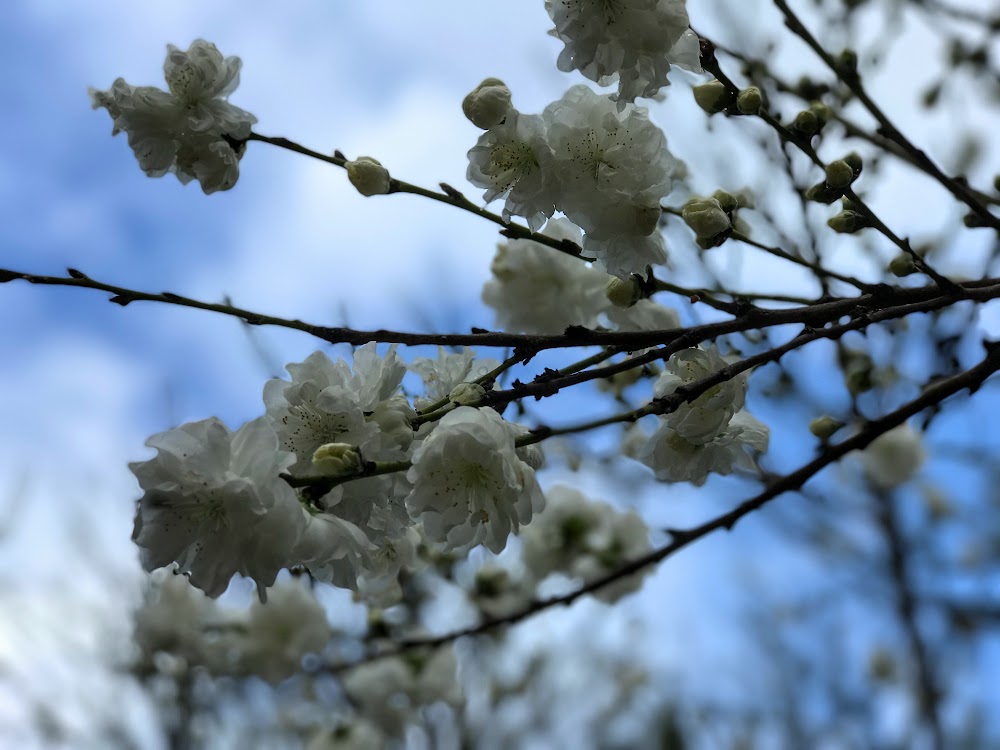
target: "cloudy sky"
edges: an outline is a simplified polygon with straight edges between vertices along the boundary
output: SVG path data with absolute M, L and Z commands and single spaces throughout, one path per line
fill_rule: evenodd
M 461 115 L 461 98 L 485 76 L 505 79 L 520 110 L 535 113 L 581 79 L 555 70 L 558 42 L 545 34 L 550 25 L 541 0 L 516 0 L 502 4 L 459 2 L 270 3 L 248 0 L 65 3 L 60 0 L 15 0 L 4 8 L 0 47 L 6 73 L 0 80 L 0 266 L 56 276 L 69 265 L 107 283 L 216 301 L 224 297 L 253 310 L 322 323 L 431 331 L 493 325 L 492 315 L 478 300 L 497 238 L 492 224 L 410 195 L 365 200 L 352 189 L 341 170 L 260 143 L 249 144 L 235 190 L 205 197 L 195 184 L 181 186 L 172 175 L 153 181 L 140 172 L 123 136 L 112 138 L 106 112 L 90 110 L 87 87 L 106 88 L 119 76 L 136 85 L 160 85 L 166 43 L 184 47 L 199 36 L 243 60 L 242 81 L 231 102 L 257 115 L 259 133 L 289 137 L 319 151 L 376 156 L 400 179 L 431 187 L 444 180 L 474 195 L 464 179 L 466 156 L 478 133 Z M 236 321 L 213 314 L 141 303 L 122 309 L 95 292 L 12 283 L 0 287 L 0 667 L 0 723 L 62 690 L 64 712 L 85 724 L 90 701 L 77 689 L 63 654 L 92 648 L 101 639 L 87 623 L 118 624 L 135 590 L 137 562 L 129 537 L 136 490 L 126 462 L 146 458 L 145 437 L 181 422 L 217 415 L 233 425 L 260 414 L 262 383 L 317 347 L 305 334 L 243 329 Z M 653 622 L 689 639 L 707 610 L 716 618 L 730 605 L 699 596 L 731 573 L 725 538 L 672 560 L 633 608 Z M 769 179 L 754 161 L 705 139 L 705 117 L 691 106 L 685 76 L 653 112 L 677 153 L 703 169 L 692 178 L 696 189 L 735 188 Z M 734 251 L 718 268 L 745 289 L 806 283 L 745 251 Z M 911 199 L 937 195 L 925 185 L 920 193 L 901 188 L 881 196 L 886 218 L 931 229 L 948 215 L 913 210 Z M 726 38 L 726 19 L 694 11 L 695 28 Z M 917 22 L 908 28 L 916 48 L 933 48 L 935 40 Z M 892 57 L 887 80 L 908 74 L 914 58 Z M 670 619 L 654 604 L 666 597 L 686 604 Z M 64 678 L 44 686 L 29 676 L 41 670 L 58 670 Z M 933 142 L 944 125 L 930 117 L 919 129 Z M 800 48 L 785 53 L 799 71 L 810 66 Z M 848 266 L 870 262 L 856 256 L 831 262 Z M 594 479 L 598 492 L 615 492 Z

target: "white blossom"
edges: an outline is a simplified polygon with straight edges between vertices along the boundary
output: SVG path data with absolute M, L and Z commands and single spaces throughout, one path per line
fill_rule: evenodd
M 414 488 L 405 501 L 411 517 L 422 522 L 427 536 L 454 549 L 465 550 L 481 543 L 494 552 L 502 551 L 510 533 L 514 533 L 544 506 L 544 498 L 532 468 L 515 454 L 515 432 L 494 410 L 462 406 L 446 414 L 416 449 L 407 475 Z
M 638 427 L 630 432 L 623 450 L 652 469 L 658 480 L 669 482 L 690 482 L 696 485 L 703 484 L 710 473 L 729 474 L 738 467 L 753 471 L 756 467 L 753 456 L 767 450 L 769 435 L 768 428 L 744 410 L 734 416 L 724 430 L 708 443 L 691 443 L 661 418 L 659 427 L 652 436 L 646 437 Z
M 649 299 L 641 299 L 631 307 L 626 309 L 611 307 L 607 309 L 606 315 L 614 327 L 621 331 L 640 331 L 669 330 L 680 326 L 680 320 L 676 311 Z
M 415 405 L 422 409 L 435 402 L 442 400 L 448 400 L 454 389 L 462 383 L 471 382 L 487 374 L 499 366 L 499 362 L 491 358 L 477 358 L 474 350 L 464 346 L 460 353 L 450 353 L 442 347 L 438 347 L 438 358 L 418 357 L 414 358 L 409 367 L 422 378 L 425 389 L 425 398 L 415 398 Z
M 584 237 L 583 248 L 586 255 L 595 257 L 608 273 L 626 279 L 630 274 L 642 272 L 646 266 L 663 264 L 667 258 L 665 242 L 663 236 L 656 232 L 648 235 L 624 234 L 613 234 L 601 239 L 594 233 L 589 233 Z
M 547 144 L 542 118 L 536 115 L 524 115 L 511 108 L 503 120 L 486 131 L 468 153 L 469 163 L 467 178 L 472 184 L 485 189 L 484 198 L 487 203 L 499 198 L 505 198 L 503 216 L 506 222 L 514 215 L 525 219 L 532 231 L 537 231 L 554 212 L 557 198 L 555 186 L 550 177 L 551 150 Z
M 241 673 L 254 675 L 272 683 L 277 683 L 299 672 L 302 667 L 302 658 L 307 654 L 316 654 L 323 650 L 332 634 L 325 611 L 308 588 L 306 578 L 280 581 L 273 587 L 266 605 L 256 602 L 251 605 L 245 630 L 240 641 L 238 661 Z
M 604 291 L 609 278 L 607 274 L 583 261 L 531 240 L 512 240 L 499 243 L 491 267 L 493 277 L 483 286 L 482 301 L 495 310 L 497 325 L 506 331 L 545 334 L 561 333 L 570 325 L 596 327 L 599 313 L 608 306 Z M 545 227 L 546 235 L 555 239 L 567 239 L 581 245 L 582 231 L 566 219 L 561 217 L 549 221 Z
M 181 570 L 190 573 L 190 582 L 213 598 L 222 594 L 235 572 L 255 579 L 262 601 L 280 569 L 292 563 L 291 554 L 306 526 L 306 515 L 293 489 L 279 477 L 294 459 L 290 454 L 279 450 L 278 439 L 263 418 L 244 424 L 235 434 L 216 418 L 190 423 L 151 437 L 146 444 L 158 450 L 155 459 L 129 464 L 144 493 L 138 504 L 132 538 L 140 548 L 142 565 L 149 571 L 177 562 Z
M 179 661 L 178 667 L 204 666 L 214 673 L 228 673 L 227 655 L 232 641 L 226 635 L 242 625 L 245 619 L 242 614 L 233 610 L 224 610 L 201 590 L 192 586 L 187 577 L 170 568 L 162 568 L 150 574 L 149 585 L 142 603 L 135 612 L 133 638 L 145 662 L 156 663 L 157 654 L 168 654 Z
M 667 148 L 665 134 L 650 122 L 645 109 L 627 105 L 620 113 L 609 97 L 597 95 L 586 86 L 574 86 L 559 100 L 547 106 L 542 116 L 551 148 L 553 178 L 560 186 L 558 208 L 585 231 L 584 249 L 598 258 L 609 272 L 621 276 L 642 271 L 647 263 L 662 262 L 664 258 L 662 244 L 646 238 L 656 231 L 661 212 L 659 200 L 669 193 L 677 163 Z
M 871 442 L 862 454 L 863 466 L 868 479 L 880 489 L 887 490 L 905 483 L 917 473 L 926 458 L 926 453 L 921 434 L 906 423 L 884 433 Z
M 710 442 L 724 430 L 736 412 L 743 408 L 747 390 L 747 373 L 741 373 L 710 388 L 692 401 L 683 403 L 663 418 L 669 426 L 687 441 L 697 444 Z M 668 360 L 665 371 L 654 385 L 654 393 L 657 398 L 664 398 L 680 387 L 689 385 L 710 376 L 728 365 L 713 347 L 708 349 L 693 348 L 680 351 Z
M 501 617 L 523 609 L 531 602 L 534 592 L 534 581 L 490 559 L 473 570 L 460 569 L 455 578 L 478 609 L 490 617 Z
M 457 678 L 457 664 L 452 648 L 446 646 L 434 650 L 427 656 L 415 653 L 402 657 L 389 657 L 355 667 L 346 674 L 343 681 L 344 689 L 360 714 L 387 733 L 400 738 L 406 726 L 420 708 L 442 702 L 454 706 L 461 705 L 463 698 Z
M 306 567 L 316 579 L 343 588 L 355 590 L 359 587 L 359 578 L 372 567 L 370 556 L 374 546 L 367 536 L 357 525 L 335 513 L 323 512 L 310 516 L 302 535 L 293 552 L 295 563 Z M 363 503 L 355 502 L 350 507 L 360 507 Z
M 523 544 L 522 558 L 527 568 L 539 582 L 552 573 L 560 572 L 588 583 L 612 572 L 624 564 L 641 556 L 650 550 L 649 530 L 639 515 L 633 511 L 620 511 L 607 504 L 590 500 L 579 491 L 564 485 L 556 485 L 546 491 L 546 509 L 523 530 L 521 537 Z M 594 592 L 595 597 L 610 603 L 640 587 L 642 574 L 635 574 L 619 580 Z
M 700 72 L 700 54 L 697 36 L 687 27 L 689 23 L 684 0 L 546 0 L 546 8 L 555 25 L 551 33 L 566 44 L 556 63 L 561 71 L 579 70 L 583 75 L 603 86 L 618 78 L 619 90 L 615 98 L 622 102 L 631 102 L 637 97 L 652 97 L 663 86 L 669 85 L 668 74 L 671 63 Z
M 142 169 L 150 176 L 158 177 L 173 171 L 183 184 L 197 178 L 205 194 L 231 188 L 237 181 L 243 148 L 233 143 L 247 139 L 256 120 L 253 115 L 228 103 L 225 98 L 238 86 L 241 63 L 237 57 L 224 58 L 214 45 L 200 39 L 194 41 L 186 53 L 170 44 L 164 70 L 169 93 L 153 87 L 133 87 L 119 77 L 108 91 L 91 90 L 93 106 L 106 108 L 114 121 L 113 134 L 124 131 Z

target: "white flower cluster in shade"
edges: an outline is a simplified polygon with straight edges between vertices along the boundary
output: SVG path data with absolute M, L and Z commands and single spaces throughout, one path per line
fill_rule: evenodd
M 607 575 L 650 550 L 649 528 L 635 511 L 621 511 L 605 503 L 591 500 L 574 488 L 564 485 L 555 485 L 547 491 L 547 508 L 522 534 L 522 559 L 533 580 L 540 581 L 554 573 L 561 573 L 588 583 Z M 642 576 L 649 572 L 648 568 L 643 572 L 622 578 L 595 591 L 593 596 L 610 604 L 641 587 Z
M 557 67 L 564 72 L 578 70 L 586 77 L 602 86 L 618 80 L 618 92 L 614 97 L 621 107 L 639 97 L 652 97 L 663 87 L 669 85 L 668 75 L 671 64 L 701 73 L 698 36 L 690 28 L 684 0 L 546 0 L 545 5 L 555 27 L 550 33 L 566 45 L 557 59 Z
M 561 99 L 550 104 L 541 115 L 526 115 L 511 107 L 496 124 L 489 127 L 469 153 L 468 180 L 485 191 L 486 202 L 504 197 L 504 220 L 517 216 L 524 218 L 532 231 L 537 231 L 558 209 L 585 231 L 583 252 L 597 259 L 607 272 L 622 277 L 667 260 L 663 237 L 656 231 L 661 213 L 660 200 L 668 194 L 684 166 L 669 152 L 663 132 L 649 121 L 646 110 L 627 103 L 620 110 L 608 96 L 600 96 L 583 85 L 571 87 Z
M 728 474 L 738 467 L 753 471 L 756 467 L 754 455 L 768 450 L 769 429 L 743 409 L 747 387 L 747 374 L 743 373 L 710 388 L 692 401 L 683 404 L 672 412 L 658 418 L 659 426 L 650 437 L 636 424 L 627 436 L 623 451 L 650 467 L 658 480 L 670 482 L 691 482 L 697 485 L 703 484 L 710 473 Z M 667 363 L 666 369 L 654 386 L 654 394 L 658 399 L 668 396 L 678 389 L 712 375 L 728 365 L 714 348 L 678 351 Z
M 488 616 L 501 617 L 523 610 L 538 594 L 540 584 L 572 579 L 575 585 L 591 583 L 617 571 L 624 565 L 641 557 L 651 549 L 648 526 L 634 510 L 623 511 L 603 502 L 593 500 L 568 485 L 555 485 L 546 489 L 546 507 L 520 535 L 521 546 L 517 555 L 509 554 L 477 564 L 470 561 L 458 569 L 456 580 L 465 591 L 471 603 Z M 651 570 L 645 569 L 638 573 L 621 578 L 594 591 L 592 595 L 604 603 L 613 604 L 623 596 L 640 589 L 643 577 Z
M 639 299 L 627 308 L 613 304 L 607 293 L 608 285 L 616 278 L 590 264 L 532 240 L 512 240 L 500 243 L 491 265 L 492 277 L 484 286 L 482 296 L 484 303 L 493 308 L 498 326 L 506 331 L 536 334 L 560 334 L 569 326 L 581 326 L 593 329 L 600 325 L 623 331 L 662 330 L 679 327 L 680 322 L 676 312 L 649 299 Z M 567 219 L 560 217 L 550 221 L 546 227 L 546 234 L 555 239 L 581 243 L 582 231 Z
M 255 602 L 247 609 L 220 604 L 189 584 L 185 576 L 165 568 L 152 573 L 145 596 L 133 615 L 133 639 L 137 648 L 131 664 L 138 673 L 182 678 L 196 669 L 218 678 L 258 678 L 275 685 L 302 673 L 305 657 L 318 658 L 355 637 L 332 628 L 306 577 L 281 579 L 272 589 L 267 605 Z M 458 707 L 462 702 L 455 655 L 451 647 L 442 647 L 431 653 L 412 653 L 404 657 L 385 658 L 356 668 L 341 683 L 350 701 L 350 713 L 338 712 L 336 729 L 316 732 L 316 747 L 339 746 L 320 743 L 320 737 L 345 739 L 352 734 L 364 747 L 383 748 L 394 739 L 401 739 L 420 708 L 441 702 Z
M 233 432 L 216 418 L 183 425 L 152 437 L 147 444 L 158 450 L 154 459 L 130 465 L 142 489 L 132 533 L 147 571 L 177 563 L 193 584 L 214 598 L 224 591 L 235 572 L 255 580 L 261 600 L 281 569 L 304 565 L 316 579 L 358 592 L 383 604 L 399 598 L 398 573 L 413 560 L 421 532 L 428 541 L 454 553 L 481 544 L 496 552 L 545 505 L 535 474 L 542 457 L 538 448 L 514 445 L 525 429 L 507 422 L 492 408 L 447 405 L 446 414 L 414 431 L 411 423 L 417 415 L 400 389 L 407 368 L 393 347 L 382 357 L 372 343 L 355 350 L 353 367 L 317 352 L 302 363 L 287 366 L 292 380 L 273 379 L 264 388 L 266 414 Z M 478 363 L 468 351 L 417 360 L 412 367 L 430 384 L 429 395 L 452 392 L 459 378 L 492 370 L 495 362 Z M 321 498 L 292 488 L 324 481 L 324 459 L 342 446 L 357 454 L 359 467 L 391 467 L 324 485 Z
M 205 668 L 215 676 L 255 676 L 275 684 L 301 671 L 303 656 L 322 653 L 333 634 L 323 609 L 302 578 L 283 580 L 273 587 L 268 605 L 253 603 L 248 610 L 222 606 L 188 583 L 186 578 L 167 568 L 153 573 L 145 599 L 134 614 L 134 641 L 138 648 L 138 660 L 143 666 L 176 675 L 195 667 Z
M 91 90 L 93 106 L 105 108 L 113 119 L 113 133 L 125 132 L 140 166 L 149 176 L 156 177 L 172 172 L 185 184 L 196 178 L 206 194 L 229 189 L 237 182 L 243 148 L 232 145 L 247 138 L 256 119 L 253 115 L 229 103 L 226 99 L 238 86 L 241 61 L 236 57 L 223 57 L 215 45 L 200 39 L 194 41 L 186 52 L 169 44 L 164 70 L 168 91 L 148 86 L 133 87 L 119 77 L 108 91 Z

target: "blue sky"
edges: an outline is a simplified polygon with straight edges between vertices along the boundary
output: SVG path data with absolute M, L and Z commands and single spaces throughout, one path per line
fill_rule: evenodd
M 335 168 L 260 144 L 250 144 L 235 190 L 205 197 L 195 184 L 183 187 L 171 176 L 152 181 L 140 172 L 123 136 L 110 138 L 110 118 L 88 106 L 87 87 L 107 88 L 118 75 L 136 85 L 160 85 L 166 43 L 185 47 L 198 36 L 243 59 L 242 82 L 231 101 L 258 116 L 257 131 L 291 138 L 318 150 L 377 156 L 398 178 L 430 186 L 444 180 L 475 196 L 464 180 L 467 151 L 478 133 L 460 114 L 461 97 L 488 75 L 505 79 L 520 110 L 535 113 L 580 79 L 554 69 L 559 44 L 545 33 L 550 26 L 541 0 L 519 0 L 505 4 L 377 1 L 361 3 L 162 2 L 15 0 L 3 10 L 0 136 L 0 266 L 56 275 L 69 265 L 109 283 L 218 301 L 227 294 L 241 307 L 318 322 L 423 330 L 492 325 L 492 315 L 478 301 L 497 237 L 491 224 L 412 196 L 363 199 Z M 252 338 L 271 358 L 263 361 L 237 322 L 202 312 L 138 303 L 123 310 L 92 291 L 34 287 L 19 283 L 0 286 L 0 499 L 8 516 L 0 550 L 2 608 L 22 607 L 27 617 L 0 629 L 19 656 L 14 673 L 26 675 L 46 661 L 45 650 L 72 642 L 65 621 L 118 623 L 134 588 L 136 556 L 129 540 L 135 486 L 125 464 L 146 457 L 145 437 L 179 422 L 217 415 L 234 425 L 261 412 L 260 390 L 277 363 L 302 360 L 317 344 L 304 335 L 256 329 Z M 717 618 L 734 604 L 699 593 L 725 584 L 733 569 L 731 537 L 723 535 L 671 561 L 630 607 L 647 621 L 694 639 L 706 613 Z M 704 140 L 705 118 L 691 106 L 682 82 L 653 111 L 676 152 L 701 167 L 693 180 L 696 189 L 735 188 L 772 179 L 753 158 L 717 146 L 738 123 L 714 123 L 718 139 Z M 938 194 L 903 171 L 890 171 L 888 185 L 875 195 L 887 220 L 929 232 L 950 214 L 925 210 Z M 774 285 L 795 291 L 804 281 L 751 251 L 735 250 L 709 260 L 744 290 Z M 915 59 L 892 57 L 881 92 L 908 114 L 890 82 L 909 76 Z M 913 128 L 929 142 L 941 142 L 942 122 L 928 117 Z M 870 261 L 845 251 L 830 261 L 861 275 Z M 669 513 L 671 524 L 704 516 L 705 508 L 679 504 Z M 911 48 L 934 47 L 925 29 L 914 23 Z M 595 473 L 584 473 L 597 496 L 616 492 Z M 21 705 L 0 687 L 0 719 Z M 714 33 L 718 19 L 693 13 L 696 27 Z M 686 249 L 676 249 L 674 273 L 683 280 Z M 784 57 L 799 69 L 811 65 L 795 48 Z M 657 602 L 666 598 L 681 605 L 670 620 Z M 727 500 L 746 493 L 746 485 L 724 484 Z M 67 705 L 80 698 L 67 676 Z M 668 522 L 654 506 L 649 520 Z M 691 494 L 683 487 L 672 494 L 680 501 Z

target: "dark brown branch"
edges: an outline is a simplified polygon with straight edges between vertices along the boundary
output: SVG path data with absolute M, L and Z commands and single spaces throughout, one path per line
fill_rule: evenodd
M 931 286 L 909 289 L 884 285 L 874 292 L 856 297 L 838 298 L 806 306 L 778 309 L 753 308 L 749 313 L 733 320 L 669 330 L 624 332 L 596 331 L 581 327 L 570 327 L 564 334 L 548 335 L 515 334 L 477 330 L 467 334 L 412 333 L 381 329 L 366 331 L 342 327 L 329 327 L 263 314 L 224 304 L 208 303 L 168 292 L 149 293 L 100 282 L 75 269 L 69 269 L 66 277 L 38 275 L 0 268 L 0 283 L 19 280 L 38 285 L 77 287 L 106 292 L 112 295 L 111 301 L 122 306 L 138 301 L 149 301 L 210 311 L 238 318 L 252 325 L 271 325 L 305 332 L 327 342 L 360 345 L 371 341 L 415 345 L 513 347 L 526 354 L 548 349 L 593 346 L 613 346 L 628 350 L 674 343 L 684 348 L 730 333 L 785 324 L 822 325 L 862 308 L 869 309 L 938 299 L 986 299 L 992 292 L 985 292 L 998 280 L 986 279 L 959 285 L 957 295 L 947 295 Z

